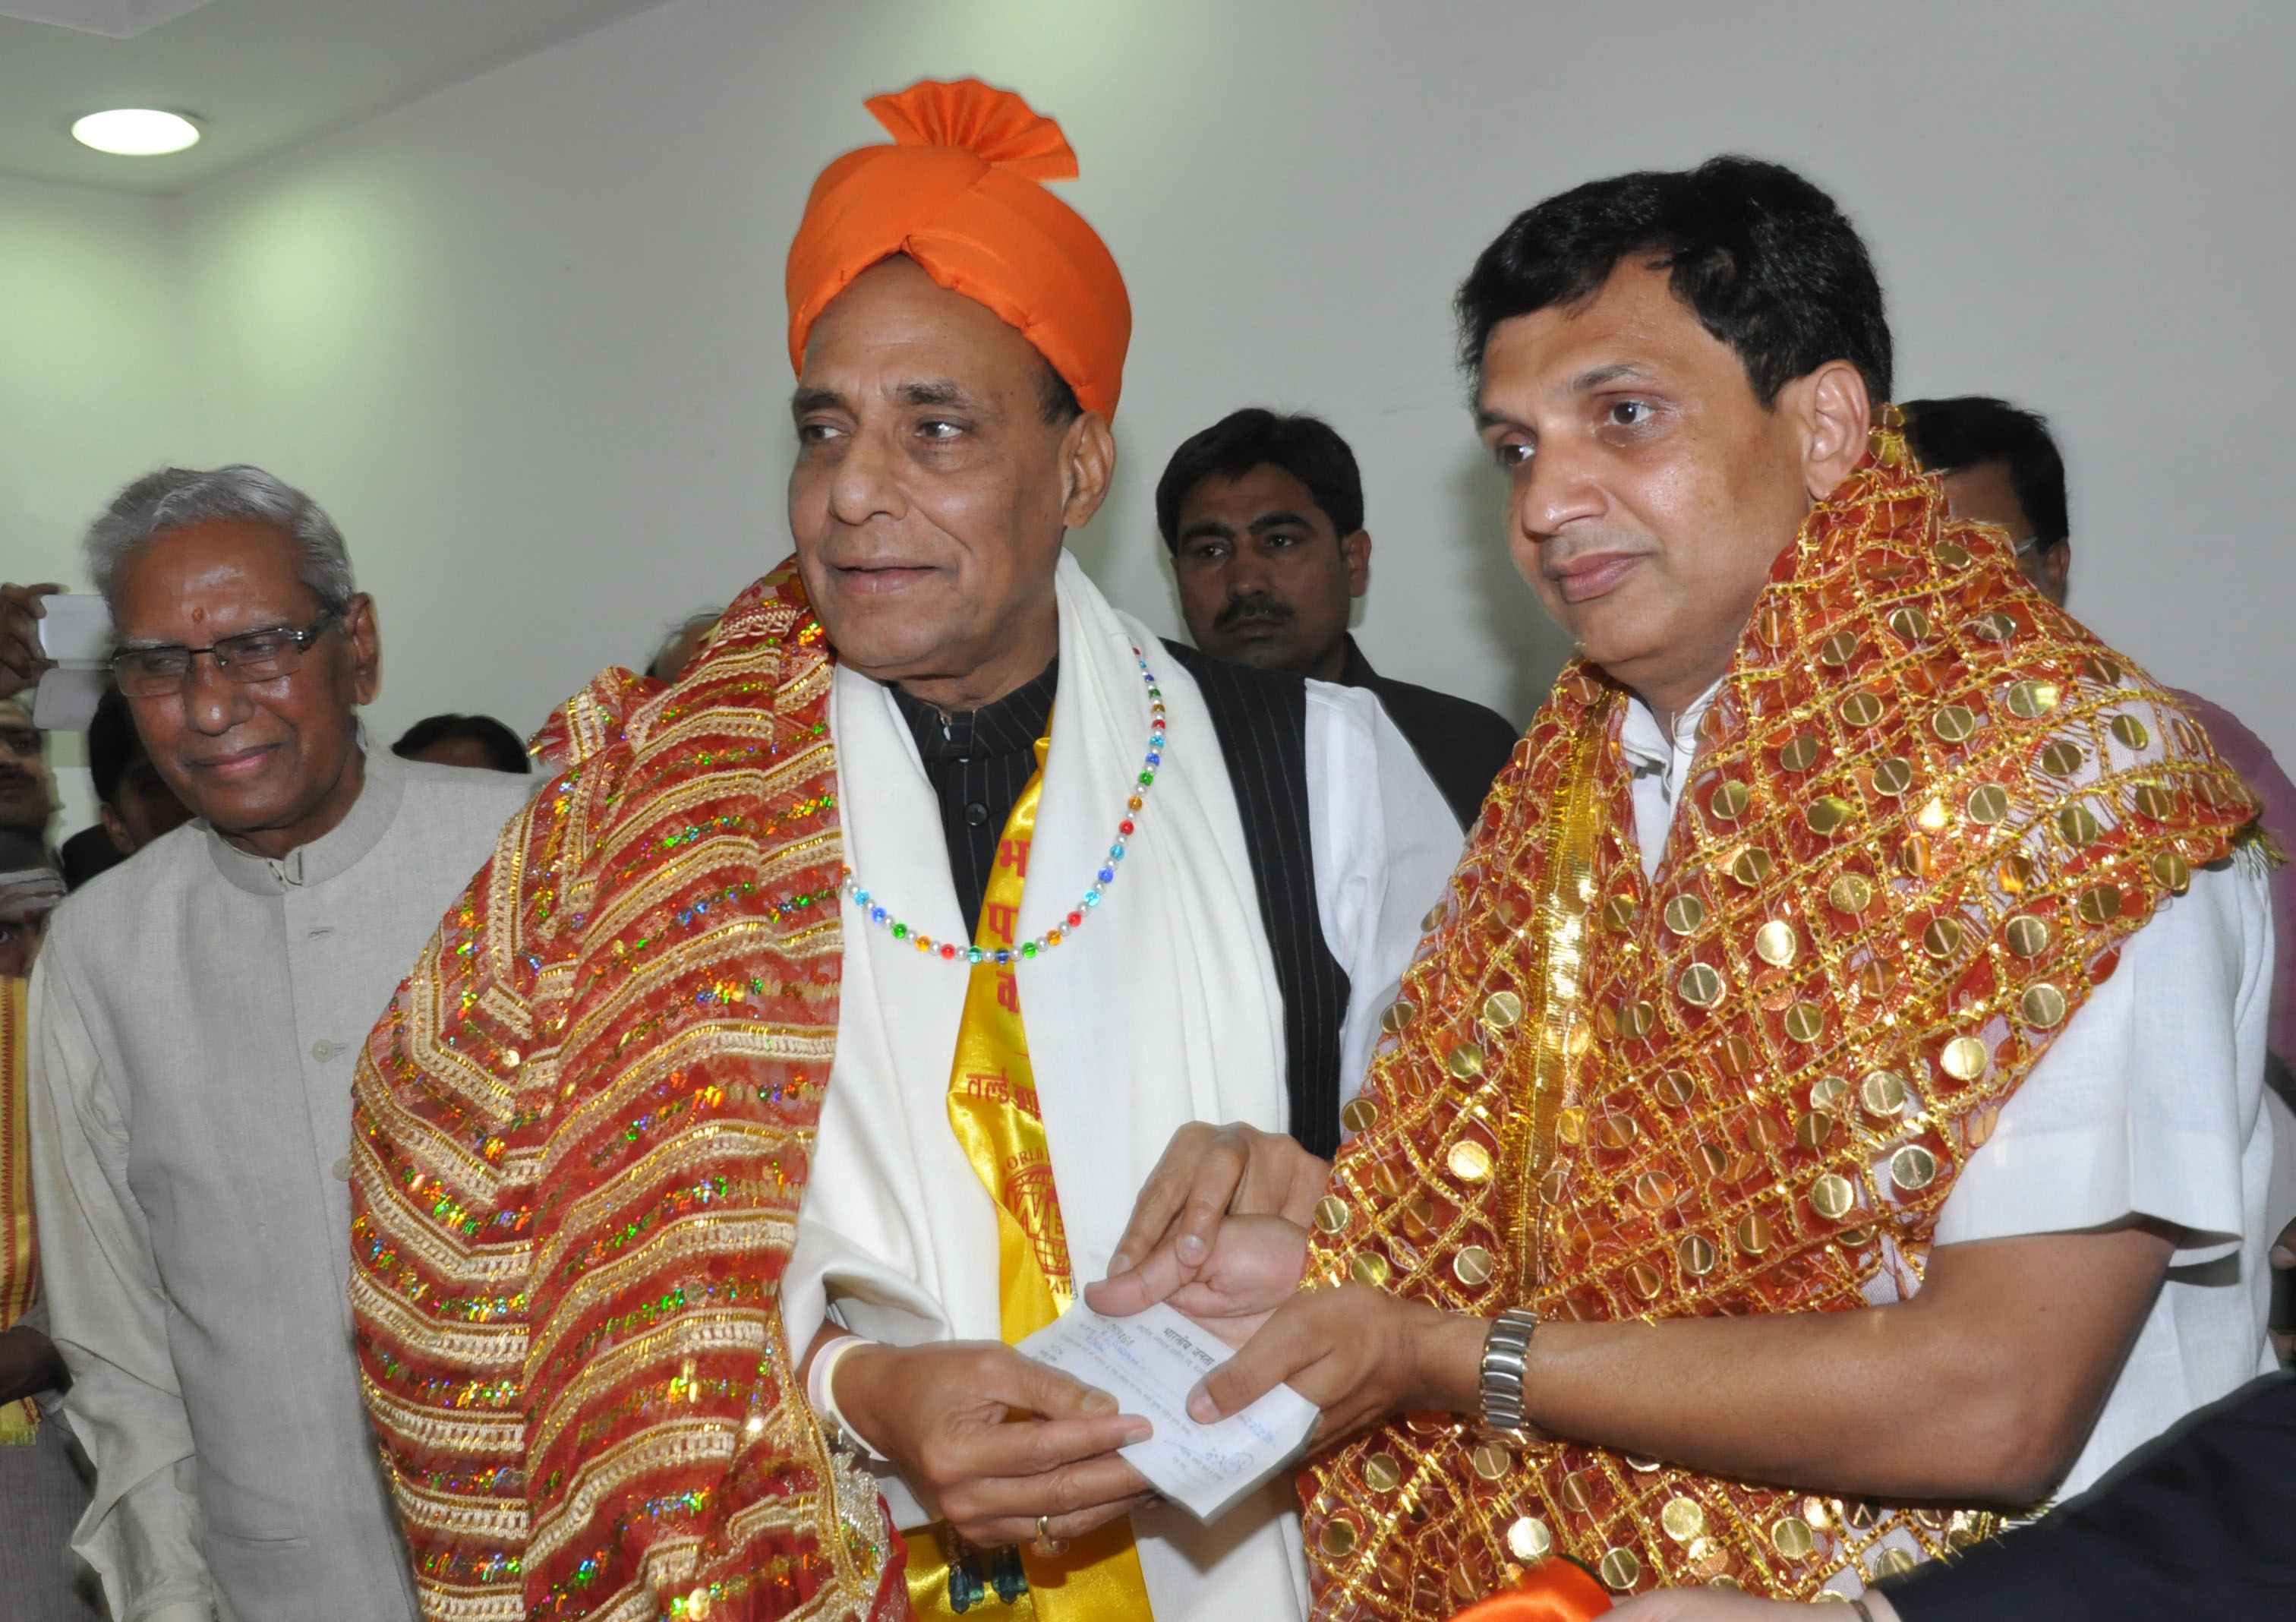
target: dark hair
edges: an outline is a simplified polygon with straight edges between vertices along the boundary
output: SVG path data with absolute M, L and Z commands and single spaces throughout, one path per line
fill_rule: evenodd
M 1622 260 L 1649 254 L 1652 266 L 1669 270 L 1670 289 L 1714 337 L 1736 351 L 1759 403 L 1769 409 L 1784 385 L 1837 358 L 1855 365 L 1877 404 L 1890 397 L 1893 351 L 1880 285 L 1864 242 L 1829 195 L 1783 166 L 1739 156 L 1720 156 L 1686 172 L 1641 171 L 1589 183 L 1547 199 L 1517 217 L 1480 256 L 1456 296 L 1461 365 L 1478 378 L 1493 329 L 1508 319 L 1593 297 Z
M 1082 406 L 1071 386 L 1048 361 L 1042 361 L 1037 382 L 1037 403 L 1045 422 L 1050 426 L 1063 427 L 1082 414 Z
M 1237 411 L 1184 441 L 1173 455 L 1157 486 L 1155 500 L 1158 526 L 1168 548 L 1176 553 L 1180 510 L 1189 495 L 1207 479 L 1239 479 L 1262 465 L 1275 465 L 1301 481 L 1342 539 L 1364 528 L 1364 504 L 1359 470 L 1349 446 L 1325 422 L 1308 414 L 1283 415 L 1258 406 Z
M 412 759 L 426 749 L 445 741 L 469 741 L 480 744 L 493 770 L 515 774 L 531 773 L 532 763 L 519 736 L 500 721 L 488 716 L 449 713 L 430 717 L 413 725 L 392 746 L 393 754 Z
M 86 733 L 86 749 L 97 801 L 119 810 L 119 790 L 129 768 L 146 753 L 127 703 L 116 686 L 108 686 L 102 695 Z
M 2070 533 L 2067 487 L 2062 459 L 2045 418 L 1993 397 L 1971 396 L 1916 400 L 1901 404 L 1907 445 L 1923 468 L 1935 471 L 1954 471 L 1995 463 L 2006 464 L 2013 493 L 2044 551 L 2068 540 Z

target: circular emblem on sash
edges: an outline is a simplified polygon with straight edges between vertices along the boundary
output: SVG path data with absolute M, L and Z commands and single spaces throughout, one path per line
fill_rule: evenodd
M 1981 1039 L 1972 1036 L 1962 1036 L 1948 1042 L 1941 1052 L 1939 1064 L 1948 1076 L 1962 1081 L 1972 1081 L 1982 1075 L 1989 1063 L 1990 1054 Z
M 1844 630 L 1833 634 L 1821 643 L 1817 651 L 1820 660 L 1830 668 L 1840 669 L 1846 667 L 1855 656 L 1861 645 L 1861 640 L 1853 631 Z
M 1345 1227 L 1349 1212 L 1347 1203 L 1337 1195 L 1325 1195 L 1315 1208 L 1314 1218 L 1316 1227 L 1327 1235 L 1336 1235 Z
M 1854 815 L 1854 807 L 1841 796 L 1823 796 L 1812 803 L 1805 813 L 1805 821 L 1811 831 L 1822 836 L 1831 835 L 1849 821 Z
M 1718 971 L 1705 963 L 1693 963 L 1683 971 L 1677 981 L 1677 991 L 1683 1000 L 1700 1009 L 1710 1009 L 1719 1003 L 1726 990 L 1724 979 Z
M 1977 718 L 1970 708 L 1958 704 L 1951 704 L 1943 708 L 1931 718 L 1931 729 L 1939 739 L 1949 743 L 1959 743 L 1972 735 L 1977 727 Z
M 1669 899 L 1662 911 L 1662 922 L 1672 933 L 1685 936 L 1696 930 L 1704 922 L 1707 913 L 1704 904 L 1695 896 L 1682 893 Z
M 1855 1204 L 1855 1190 L 1849 1179 L 1836 1173 L 1828 1173 L 1817 1179 L 1812 1187 L 1809 1198 L 1812 1208 L 1821 1216 L 1831 1221 L 1838 1221 L 1853 1208 Z
M 1742 782 L 1726 782 L 1718 786 L 1710 797 L 1708 804 L 1709 814 L 1721 821 L 1734 822 L 1742 816 L 1751 800 L 1750 791 Z
M 2124 712 L 2115 716 L 2110 725 L 2110 731 L 2116 740 L 2130 750 L 2141 750 L 2148 746 L 2149 733 L 2142 722 L 2134 716 Z
M 1773 966 L 1783 967 L 1791 964 L 1797 954 L 1798 942 L 1792 925 L 1784 921 L 1774 920 L 1761 925 L 1755 934 L 1754 944 L 1756 954 L 1764 962 Z
M 1461 1250 L 1453 1265 L 1455 1275 L 1462 1284 L 1469 1288 L 1479 1288 L 1489 1280 L 1495 1270 L 1495 1258 L 1489 1250 L 1480 1246 L 1470 1245 Z
M 1881 762 L 1873 769 L 1872 781 L 1874 788 L 1883 795 L 1894 798 L 1901 796 L 1912 786 L 1915 774 L 1910 763 L 1901 758 L 1889 758 Z
M 1686 1544 L 1702 1535 L 1705 1529 L 1705 1517 L 1702 1507 L 1690 1498 L 1678 1496 L 1668 1500 L 1661 1511 L 1660 1521 L 1662 1528 L 1669 1537 L 1678 1544 Z
M 2060 739 L 2046 745 L 2040 753 L 2038 762 L 2041 771 L 2062 779 L 2069 779 L 2080 770 L 2087 757 L 2079 745 L 2069 740 Z
M 1382 1453 L 1373 1455 L 1365 1462 L 1364 1473 L 1365 1484 L 1374 1492 L 1383 1494 L 1393 1491 L 1400 1483 L 1402 1478 L 1401 1464 L 1393 1455 Z
M 1898 1150 L 1891 1158 L 1889 1167 L 1890 1179 L 1899 1189 L 1910 1192 L 1921 1191 L 1934 1181 L 1938 1168 L 1935 1157 L 1926 1149 L 1915 1143 Z
M 2102 831 L 2098 818 L 2084 804 L 2064 807 L 2056 817 L 2057 825 L 2062 835 L 2075 849 L 2084 848 L 2096 840 Z
M 2065 1019 L 2068 1005 L 2066 997 L 2057 987 L 2044 981 L 2029 987 L 2021 997 L 2020 1011 L 2025 1021 L 2035 1028 L 2044 1029 L 2053 1028 Z
M 2030 913 L 2021 913 L 2011 917 L 2004 926 L 2004 938 L 2009 951 L 2019 957 L 2030 959 L 2038 957 L 2049 948 L 2053 932 L 2043 919 Z
M 1384 1257 L 1374 1252 L 1358 1252 L 1351 1260 L 1349 1271 L 1353 1281 L 1368 1288 L 1379 1289 L 1386 1282 L 1390 1272 L 1390 1265 Z
M 1928 615 L 1917 606 L 1906 605 L 1893 611 L 1889 621 L 1891 630 L 1906 643 L 1918 643 L 1927 637 L 1931 625 Z
M 1506 1542 L 1510 1552 L 1517 1561 L 1529 1564 L 1546 1558 L 1552 1552 L 1553 1542 L 1551 1532 L 1544 1521 L 1538 1518 L 1526 1516 L 1515 1520 L 1507 1528 Z
M 1857 874 L 1846 874 L 1833 881 L 1827 893 L 1829 903 L 1835 910 L 1853 915 L 1862 913 L 1870 903 L 1872 897 L 1872 885 L 1864 876 Z
M 2019 718 L 2030 720 L 2040 718 L 2056 708 L 2060 694 L 2056 684 L 2037 680 L 2024 680 L 2015 684 L 2007 691 L 2006 702 L 2011 712 Z
M 1641 1561 L 1633 1552 L 1623 1547 L 1612 1547 L 1603 1553 L 1598 1566 L 1599 1575 L 1606 1585 L 1614 1591 L 1622 1592 L 1633 1589 L 1638 1582 L 1642 1572 Z
M 1783 769 L 1797 773 L 1804 771 L 1816 763 L 1821 751 L 1817 739 L 1810 733 L 1801 733 L 1789 741 L 1780 750 L 1779 764 Z
M 2116 885 L 2101 884 L 2081 891 L 2076 901 L 2076 910 L 2079 917 L 2092 925 L 2102 925 L 2112 922 L 2122 911 L 2123 895 Z
M 1972 791 L 1965 803 L 1966 812 L 1972 821 L 1980 825 L 1990 826 L 2004 821 L 2009 807 L 2009 799 L 2005 790 L 1996 784 L 1987 784 Z
M 1711 1271 L 1718 1261 L 1718 1253 L 1714 1244 L 1702 1235 L 1693 1233 L 1684 1237 L 1677 1245 L 1677 1259 L 1685 1273 L 1693 1277 L 1702 1277 Z
M 1488 1178 L 1493 1166 L 1489 1151 L 1481 1143 L 1472 1139 L 1464 1139 L 1453 1145 L 1447 1158 L 1447 1167 L 1454 1176 L 1465 1183 L 1479 1183 Z
M 1354 1134 L 1368 1130 L 1379 1119 L 1379 1110 L 1375 1102 L 1368 1097 L 1359 1096 L 1349 1102 L 1341 1112 L 1341 1124 L 1348 1132 Z
M 1858 692 L 1849 695 L 1838 706 L 1837 712 L 1841 718 L 1850 726 L 1862 729 L 1876 723 L 1885 712 L 1885 706 L 1881 699 L 1871 692 Z
M 1797 1561 L 1806 1560 L 1815 1549 L 1814 1536 L 1808 1525 L 1798 1517 L 1785 1516 L 1773 1523 L 1769 1530 L 1770 1543 L 1780 1555 Z

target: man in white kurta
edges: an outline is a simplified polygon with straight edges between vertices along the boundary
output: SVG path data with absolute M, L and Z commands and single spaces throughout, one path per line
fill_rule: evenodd
M 129 650 L 333 618 L 286 675 L 252 687 L 193 660 L 177 697 L 131 697 L 156 766 L 200 816 L 71 896 L 56 914 L 31 986 L 31 1115 L 42 1268 L 54 1338 L 74 1377 L 66 1411 L 97 1466 L 96 1492 L 72 1544 L 97 1570 L 119 1622 L 405 1620 L 415 1611 L 409 1572 L 361 1405 L 348 1306 L 349 1077 L 357 1046 L 445 906 L 484 858 L 527 785 L 500 774 L 408 763 L 365 743 L 352 705 L 372 692 L 374 625 L 367 599 L 300 581 L 284 504 L 283 486 L 224 473 L 152 475 L 121 497 L 141 539 L 94 557 Z M 231 582 L 227 594 L 185 588 L 183 576 L 201 571 Z M 237 497 L 249 513 L 241 529 L 213 515 Z M 281 824 L 247 835 L 242 819 Z
M 1111 807 L 1120 807 L 1149 717 L 1132 650 L 1148 654 L 1170 713 L 1170 742 L 1119 881 L 1075 941 L 1018 966 L 1021 1004 L 1076 1278 L 1102 1277 L 1136 1192 L 1173 1132 L 1192 1120 L 1243 1120 L 1275 1133 L 1287 1129 L 1277 979 L 1257 910 L 1236 795 L 1216 748 L 1213 717 L 1193 679 L 1066 560 L 1060 568 L 1060 686 L 1019 937 L 1055 926 L 1103 860 Z M 849 897 L 838 1049 L 783 1304 L 792 1345 L 806 1346 L 827 1320 L 890 1345 L 999 1338 L 996 1211 L 949 1126 L 947 1096 L 965 974 L 893 938 Z M 1458 846 L 1456 824 L 1407 744 L 1365 692 L 1308 684 L 1306 744 L 1316 913 L 1350 984 L 1342 1048 L 1358 1065 Z M 849 865 L 934 939 L 969 939 L 931 785 L 888 687 L 841 668 L 832 697 Z M 1210 1529 L 1165 1505 L 1134 1511 L 1140 1558 L 1159 1619 L 1242 1615 L 1305 1614 L 1307 1597 L 1291 1483 L 1281 1479 Z M 882 1454 L 878 1478 L 898 1526 L 911 1531 L 938 1518 Z

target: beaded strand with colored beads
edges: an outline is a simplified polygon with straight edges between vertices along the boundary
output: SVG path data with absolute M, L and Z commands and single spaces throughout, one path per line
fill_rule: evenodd
M 1166 743 L 1166 711 L 1159 683 L 1136 645 L 1133 650 L 1151 704 L 1150 736 L 1144 763 L 1105 861 L 1095 874 L 1095 880 L 1061 923 L 1015 946 L 993 948 L 936 940 L 898 919 L 860 884 L 851 866 L 844 866 L 841 887 L 870 923 L 887 930 L 895 939 L 906 941 L 922 954 L 969 966 L 989 961 L 1000 964 L 1034 957 L 1062 944 L 1087 921 L 1101 905 L 1107 889 L 1113 884 L 1148 791 L 1152 786 Z

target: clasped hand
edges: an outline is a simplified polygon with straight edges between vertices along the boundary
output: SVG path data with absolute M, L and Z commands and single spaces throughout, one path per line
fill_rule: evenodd
M 1191 1396 L 1190 1413 L 1202 1423 L 1233 1413 L 1283 1382 L 1323 1410 L 1311 1445 L 1328 1445 L 1402 1409 L 1457 1406 L 1456 1380 L 1443 1375 L 1456 1361 L 1454 1341 L 1480 1349 L 1482 1324 L 1355 1284 L 1301 1290 L 1307 1257 L 1308 1217 L 1327 1184 L 1330 1167 L 1288 1138 L 1244 1126 L 1195 1125 L 1178 1132 L 1143 1190 L 1107 1281 L 1086 1287 L 1086 1303 L 1109 1315 L 1128 1315 L 1165 1300 L 1240 1349 Z
M 848 1352 L 834 1370 L 836 1402 L 852 1429 L 896 1464 L 905 1480 L 964 1538 L 985 1546 L 1021 1544 L 1037 1537 L 1040 1515 L 1054 1539 L 1072 1538 L 1155 1499 L 1146 1482 L 1115 1450 L 1148 1438 L 1152 1427 L 1144 1418 L 1119 1413 L 1114 1398 L 993 1342 L 951 1342 L 908 1348 L 871 1345 Z

